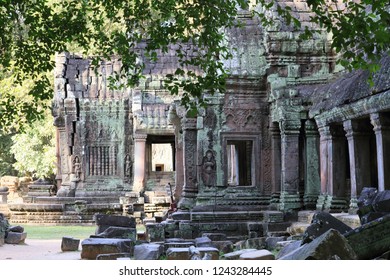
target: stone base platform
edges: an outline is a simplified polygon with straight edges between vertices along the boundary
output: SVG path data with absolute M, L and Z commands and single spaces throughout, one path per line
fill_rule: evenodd
M 93 217 L 94 213 L 108 213 L 120 215 L 123 213 L 122 204 L 118 203 L 119 199 L 114 202 L 103 202 L 103 199 L 82 198 L 44 197 L 36 197 L 35 199 L 36 203 L 16 203 L 8 205 L 10 214 L 10 223 L 23 224 L 23 223 L 54 224 L 94 224 Z

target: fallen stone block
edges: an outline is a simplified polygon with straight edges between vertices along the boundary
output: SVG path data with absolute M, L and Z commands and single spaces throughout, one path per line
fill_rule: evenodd
M 114 238 L 129 239 L 136 240 L 137 235 L 136 228 L 122 227 L 115 226 L 111 226 L 99 234 L 90 236 L 92 238 Z
M 79 247 L 80 241 L 80 239 L 75 239 L 71 237 L 64 237 L 62 238 L 61 249 L 63 252 L 68 251 L 77 251 Z
M 151 243 L 152 244 L 146 244 L 136 245 L 134 248 L 134 259 L 137 260 L 158 260 L 163 253 L 163 245 L 159 244 L 155 244 Z
M 164 226 L 163 224 L 155 223 L 148 223 L 144 226 L 146 226 L 146 231 L 147 237 L 150 242 L 155 242 L 164 241 L 165 239 L 165 233 Z
M 375 188 L 365 187 L 362 191 L 357 203 L 359 208 L 358 213 L 360 220 L 362 225 L 370 222 L 380 217 L 390 214 L 390 190 L 379 191 Z
M 8 228 L 8 232 L 17 232 L 22 233 L 24 232 L 24 228 L 22 226 L 18 225 L 16 226 L 11 226 Z
M 210 247 L 214 247 L 216 248 L 221 252 L 225 254 L 228 253 L 232 252 L 234 249 L 234 245 L 232 241 L 212 241 L 212 246 Z
M 181 242 L 166 242 L 164 245 L 164 249 L 165 253 L 169 248 L 189 248 L 190 246 L 194 246 L 194 242 L 190 241 L 183 241 Z
M 5 239 L 5 243 L 10 244 L 22 244 L 24 243 L 27 236 L 27 233 L 25 232 L 21 233 L 17 232 L 8 232 L 8 233 Z
M 190 258 L 189 248 L 169 248 L 167 251 L 167 259 L 170 260 L 189 260 Z M 219 258 L 219 253 L 218 249 L 210 247 L 198 247 L 200 248 L 196 248 L 199 252 L 202 259 L 205 255 L 207 253 L 210 255 L 212 260 L 218 260 Z
M 257 250 L 249 252 L 244 253 L 239 256 L 239 259 L 242 260 L 275 260 L 275 256 L 269 251 L 264 249 L 260 250 Z
M 350 245 L 356 253 L 359 259 L 363 260 L 367 260 L 376 258 L 388 251 L 390 247 L 390 214 L 385 216 L 377 219 L 361 226 L 343 235 L 348 241 Z
M 130 259 L 131 257 L 132 256 L 128 253 L 116 253 L 112 254 L 99 254 L 96 258 L 96 260 L 113 260 L 126 259 Z
M 350 260 L 354 260 L 358 258 L 356 254 L 348 243 L 347 239 L 336 230 L 331 229 L 326 232 L 311 242 L 303 245 L 286 255 L 278 259 L 281 260 L 328 260 L 333 259 Z
M 82 248 L 81 257 L 83 259 L 95 259 L 100 254 L 106 254 L 127 253 L 133 256 L 134 250 L 134 241 L 130 239 L 114 239 L 108 238 L 110 239 L 102 238 L 90 238 L 83 240 L 81 244 Z
M 136 222 L 134 217 L 123 216 L 115 215 L 99 214 L 95 214 L 94 217 L 97 227 L 96 234 L 100 234 L 101 233 L 111 226 L 118 227 L 136 228 Z
M 326 212 L 318 212 L 313 215 L 311 224 L 307 228 L 304 233 L 303 236 L 302 244 L 308 243 L 321 235 L 326 232 L 330 229 L 334 229 L 338 231 L 342 234 L 349 232 L 352 228 L 348 226 L 330 214 Z
M 257 249 L 257 250 L 261 249 L 265 249 L 266 245 L 266 237 L 258 237 L 260 238 L 256 238 L 248 239 L 245 241 L 244 248 L 249 249 Z
M 226 234 L 220 233 L 204 233 L 203 232 L 202 237 L 206 237 L 210 239 L 212 241 L 222 241 L 226 240 Z
M 265 241 L 266 245 L 266 249 L 271 251 L 279 248 L 278 246 L 278 242 L 281 242 L 286 240 L 286 237 L 267 237 Z
M 280 250 L 277 255 L 277 259 L 281 258 L 286 255 L 297 249 L 302 245 L 302 241 L 300 240 L 292 240 L 288 241 L 278 242 L 277 246 L 281 249 Z
M 212 242 L 210 238 L 206 237 L 198 237 L 200 238 L 195 238 L 195 246 L 198 247 L 213 247 L 212 244 Z
M 229 260 L 238 260 L 242 254 L 249 252 L 256 251 L 256 249 L 243 249 L 241 250 L 240 250 L 225 254 L 222 257 L 222 259 Z

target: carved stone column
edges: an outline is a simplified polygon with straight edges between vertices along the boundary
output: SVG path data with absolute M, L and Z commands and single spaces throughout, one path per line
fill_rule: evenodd
M 305 174 L 305 184 L 304 203 L 305 209 L 315 209 L 317 200 L 321 190 L 320 172 L 319 161 L 320 163 L 319 152 L 319 134 L 315 122 L 312 120 L 307 120 L 305 124 L 306 146 L 305 155 L 306 159 Z
M 271 202 L 272 204 L 277 203 L 279 202 L 281 189 L 281 137 L 279 128 L 274 122 L 270 124 L 271 141 L 272 157 L 272 195 Z
M 279 193 L 281 189 L 281 137 L 279 127 L 272 123 L 270 126 L 270 130 L 272 142 L 271 141 L 272 153 L 272 193 Z
M 350 209 L 350 213 L 356 213 L 358 208 L 357 203 L 357 198 L 361 191 L 364 186 L 370 186 L 371 182 L 370 165 L 371 165 L 370 158 L 370 152 L 369 135 L 365 129 L 356 121 L 348 120 L 343 123 L 344 128 L 348 142 L 349 160 L 350 170 L 351 192 Z
M 299 132 L 301 124 L 299 119 L 296 121 L 284 121 L 280 123 L 281 137 L 281 187 L 280 210 L 299 209 L 301 205 L 299 193 Z
M 345 139 L 342 130 L 340 126 L 334 127 L 325 126 L 319 128 L 320 136 L 320 158 L 321 170 L 320 174 L 321 180 L 321 194 L 317 202 L 317 210 L 328 210 L 332 209 L 339 210 L 344 210 L 347 208 L 346 195 L 346 158 Z
M 378 176 L 378 190 L 381 191 L 386 190 L 384 189 L 390 190 L 390 123 L 389 119 L 378 113 L 370 114 L 371 123 L 374 127 L 374 131 L 376 136 L 377 160 Z
M 184 183 L 181 198 L 178 205 L 179 208 L 184 210 L 186 209 L 190 209 L 194 206 L 197 193 L 198 193 L 197 184 L 196 180 L 197 176 L 196 172 L 197 170 L 197 132 L 196 128 L 197 120 L 196 118 L 182 118 L 183 140 L 183 156 L 184 178 Z
M 134 138 L 134 178 L 133 191 L 142 193 L 144 191 L 145 183 L 145 163 L 146 153 L 145 155 L 146 147 L 146 143 L 147 135 L 145 134 L 139 134 L 135 133 Z
M 320 194 L 317 201 L 317 205 L 316 207 L 319 211 L 323 210 L 327 194 L 328 176 L 328 168 L 329 170 L 328 161 L 328 145 L 331 139 L 330 127 L 328 126 L 321 126 L 323 127 L 319 127 L 320 141 Z

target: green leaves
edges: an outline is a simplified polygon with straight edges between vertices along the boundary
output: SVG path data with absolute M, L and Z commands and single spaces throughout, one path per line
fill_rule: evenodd
M 261 9 L 252 10 L 260 19 L 263 26 L 270 27 L 275 21 L 275 17 L 268 15 L 278 13 L 285 22 L 296 30 L 301 30 L 303 38 L 308 38 L 316 32 L 330 31 L 333 36 L 332 47 L 342 54 L 340 62 L 349 69 L 363 68 L 373 70 L 382 52 L 388 52 L 390 43 L 389 29 L 390 23 L 389 4 L 387 0 L 338 1 L 310 0 L 305 1 L 312 11 L 311 22 L 318 26 L 317 30 L 303 29 L 295 6 L 304 2 L 292 2 L 269 0 L 198 0 L 124 0 L 16 0 L 1 2 L 0 7 L 0 66 L 2 72 L 13 76 L 16 87 L 31 79 L 36 85 L 29 87 L 33 103 L 51 99 L 51 84 L 40 74 L 52 71 L 55 65 L 54 60 L 55 53 L 65 51 L 77 52 L 87 56 L 93 56 L 92 62 L 97 66 L 101 59 L 110 59 L 113 55 L 121 57 L 122 68 L 110 78 L 110 85 L 118 89 L 136 86 L 142 77 L 146 59 L 156 63 L 160 54 L 167 54 L 171 51 L 170 46 L 178 46 L 175 52 L 178 62 L 177 69 L 173 69 L 165 79 L 165 86 L 173 94 L 183 93 L 182 104 L 203 104 L 203 93 L 211 94 L 225 91 L 225 78 L 227 74 L 221 62 L 222 58 L 227 59 L 231 55 L 225 43 L 225 29 L 241 24 L 236 19 L 238 6 L 245 9 L 255 3 L 262 5 Z M 9 125 L 12 121 L 3 121 L 18 110 L 11 109 L 16 99 L 10 97 L 9 101 L 0 101 L 2 113 L 2 125 Z M 36 104 L 23 108 L 28 120 L 32 120 L 38 116 L 41 111 Z

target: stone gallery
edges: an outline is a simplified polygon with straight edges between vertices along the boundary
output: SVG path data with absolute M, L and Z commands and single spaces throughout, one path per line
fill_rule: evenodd
M 120 69 L 120 59 L 115 57 L 109 61 L 102 61 L 96 72 L 91 65 L 91 60 L 67 53 L 57 55 L 56 62 L 53 113 L 57 134 L 57 194 L 52 196 L 38 183 L 32 190 L 44 190 L 28 196 L 29 200 L 10 205 L 11 221 L 41 221 L 61 223 L 91 222 L 95 213 L 111 213 L 134 217 L 139 223 L 146 220 L 161 221 L 168 217 L 174 222 L 150 226 L 163 227 L 161 238 L 196 238 L 204 233 L 221 232 L 230 236 L 255 236 L 261 230 L 277 231 L 285 225 L 286 218 L 300 210 L 313 210 L 356 213 L 358 209 L 357 200 L 364 187 L 375 187 L 379 191 L 390 190 L 390 58 L 385 55 L 381 61 L 382 69 L 373 76 L 373 86 L 368 83 L 368 73 L 361 71 L 346 73 L 336 63 L 338 55 L 331 48 L 328 34 L 321 32 L 306 40 L 299 39 L 302 31 L 289 28 L 275 18 L 277 27 L 263 28 L 256 17 L 247 11 L 240 11 L 239 18 L 244 26 L 227 30 L 226 35 L 233 57 L 223 62 L 230 74 L 227 80 L 226 92 L 213 95 L 203 94 L 209 106 L 199 109 L 197 116 L 190 116 L 180 102 L 180 96 L 171 95 L 164 87 L 165 74 L 175 73 L 178 63 L 173 44 L 167 53 L 160 52 L 156 64 L 145 59 L 144 77 L 134 89 L 114 90 L 108 87 L 110 74 Z M 317 28 L 308 21 L 309 13 L 301 2 L 294 2 L 296 14 L 304 27 Z M 141 54 L 144 47 L 142 43 L 137 46 Z M 267 229 L 263 228 L 265 223 L 270 223 Z

